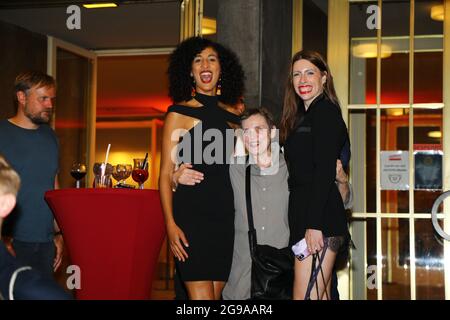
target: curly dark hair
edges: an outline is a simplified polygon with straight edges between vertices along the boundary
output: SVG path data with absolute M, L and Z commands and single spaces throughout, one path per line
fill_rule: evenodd
M 192 81 L 191 75 L 192 62 L 196 55 L 208 47 L 212 48 L 217 52 L 221 68 L 221 95 L 217 97 L 223 103 L 230 105 L 236 104 L 243 95 L 244 91 L 244 83 L 245 77 L 243 69 L 236 54 L 229 49 L 220 44 L 204 38 L 198 37 L 191 37 L 179 44 L 169 57 L 169 66 L 167 71 L 169 78 L 169 96 L 175 103 L 191 99 Z

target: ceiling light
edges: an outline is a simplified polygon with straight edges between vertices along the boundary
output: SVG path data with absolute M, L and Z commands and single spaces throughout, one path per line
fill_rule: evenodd
M 352 47 L 352 52 L 353 56 L 361 58 L 376 58 L 377 56 L 377 44 L 375 43 L 361 43 L 363 44 L 359 44 Z M 392 50 L 390 46 L 382 43 L 381 48 L 381 58 L 386 58 L 391 56 L 392 54 Z
M 113 3 L 92 3 L 88 4 L 83 4 L 83 8 L 84 7 L 88 9 L 102 8 L 106 8 L 117 7 L 117 4 Z
M 215 34 L 216 32 L 216 20 L 211 18 L 207 18 L 205 16 L 202 20 L 202 35 L 208 35 Z
M 432 6 L 431 10 L 431 14 L 430 15 L 433 20 L 439 21 L 443 21 L 444 19 L 444 6 L 442 5 L 434 5 L 436 6 Z
M 404 109 L 398 108 L 390 108 L 389 110 L 388 108 L 386 112 L 388 116 L 400 116 L 404 115 Z
M 442 137 L 442 132 L 440 131 L 431 131 L 427 133 L 428 137 L 433 138 L 437 138 L 437 139 Z

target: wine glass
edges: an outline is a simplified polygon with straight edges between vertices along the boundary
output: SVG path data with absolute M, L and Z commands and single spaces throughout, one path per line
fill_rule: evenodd
M 80 181 L 85 177 L 86 173 L 86 165 L 81 163 L 74 163 L 72 166 L 71 171 L 70 173 L 73 178 L 76 179 L 76 188 L 80 188 Z
M 120 184 L 123 178 L 123 173 L 126 169 L 123 164 L 118 164 L 114 166 L 113 167 L 112 175 L 113 177 L 117 182 L 117 185 Z
M 113 169 L 113 167 L 109 162 L 104 168 L 102 173 L 102 169 L 104 165 L 103 163 L 99 163 L 95 162 L 93 166 L 93 172 L 95 176 L 94 178 L 93 187 L 96 188 L 108 188 L 112 187 L 112 181 L 111 176 Z
M 140 158 L 135 158 L 137 159 L 133 159 L 134 163 L 133 171 L 132 172 L 132 176 L 133 180 L 139 184 L 139 189 L 144 189 L 144 183 L 148 178 L 149 175 L 148 170 L 148 163 L 147 161 L 144 166 L 144 160 L 144 159 Z
M 112 175 L 115 180 L 118 181 L 118 186 L 125 184 L 125 180 L 131 175 L 132 170 L 132 166 L 129 164 L 117 164 L 117 165 L 113 167 Z

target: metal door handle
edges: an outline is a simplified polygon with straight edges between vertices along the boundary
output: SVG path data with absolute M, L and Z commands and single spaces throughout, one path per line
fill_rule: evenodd
M 434 228 L 439 235 L 444 239 L 448 241 L 450 241 L 450 235 L 445 232 L 441 227 L 438 222 L 437 215 L 438 208 L 440 204 L 444 201 L 444 199 L 450 196 L 450 191 L 445 191 L 447 192 L 442 193 L 435 201 L 432 207 L 431 213 L 432 223 Z

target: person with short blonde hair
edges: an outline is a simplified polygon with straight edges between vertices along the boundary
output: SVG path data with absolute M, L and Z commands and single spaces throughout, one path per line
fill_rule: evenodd
M 0 233 L 3 220 L 10 212 L 14 207 L 16 203 L 16 198 L 20 185 L 20 178 L 16 172 L 11 168 L 4 158 L 0 154 Z
M 0 156 L 0 195 L 11 194 L 17 196 L 18 191 L 20 186 L 20 178 L 16 172 L 12 169 L 6 161 L 3 156 Z

